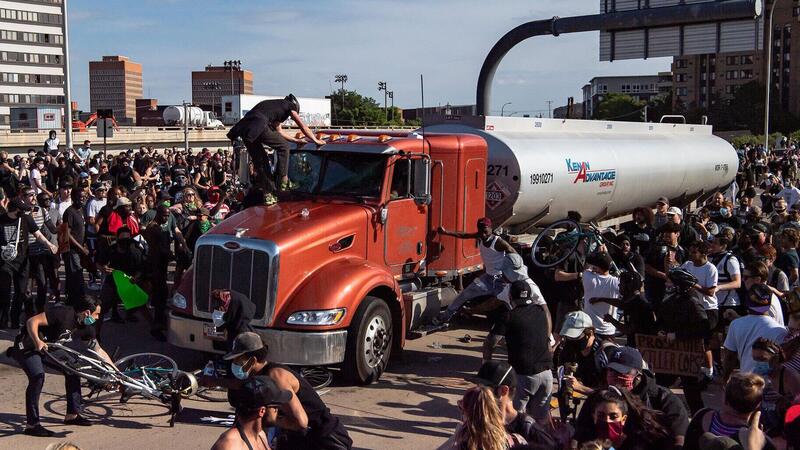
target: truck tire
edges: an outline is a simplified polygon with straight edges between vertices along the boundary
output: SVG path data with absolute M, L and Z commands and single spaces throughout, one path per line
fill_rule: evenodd
M 343 369 L 346 380 L 356 384 L 370 384 L 377 381 L 385 369 L 391 353 L 393 335 L 391 311 L 385 301 L 377 297 L 367 296 L 361 303 L 355 315 L 348 331 L 346 352 Z

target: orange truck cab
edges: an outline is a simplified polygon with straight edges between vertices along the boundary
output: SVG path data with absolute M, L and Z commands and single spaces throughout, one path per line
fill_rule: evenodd
M 320 149 L 310 146 L 292 151 L 288 174 L 294 185 L 276 205 L 252 207 L 231 216 L 198 240 L 191 269 L 186 273 L 171 302 L 169 343 L 184 348 L 222 354 L 225 343 L 216 333 L 211 318 L 215 306 L 209 301 L 212 289 L 229 289 L 242 293 L 253 302 L 256 312 L 252 325 L 268 345 L 270 361 L 303 366 L 340 365 L 349 380 L 360 383 L 374 382 L 385 368 L 392 351 L 402 348 L 407 333 L 428 322 L 456 294 L 449 284 L 464 274 L 482 270 L 477 242 L 436 234 L 437 227 L 461 231 L 474 231 L 476 220 L 484 215 L 487 166 L 487 143 L 482 137 L 466 134 L 413 134 L 409 136 L 334 136 Z

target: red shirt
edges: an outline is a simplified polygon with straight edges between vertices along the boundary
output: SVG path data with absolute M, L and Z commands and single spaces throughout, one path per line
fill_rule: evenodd
M 139 223 L 137 218 L 132 215 L 128 216 L 124 224 L 122 218 L 117 212 L 112 212 L 109 218 L 108 229 L 110 233 L 116 234 L 117 230 L 123 226 L 127 226 L 131 231 L 131 236 L 133 237 L 139 235 L 140 231 Z

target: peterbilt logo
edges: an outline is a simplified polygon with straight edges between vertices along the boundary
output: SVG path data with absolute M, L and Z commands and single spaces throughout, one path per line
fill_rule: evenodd
M 573 173 L 576 177 L 572 184 L 578 183 L 580 181 L 584 183 L 600 183 L 600 187 L 612 186 L 616 178 L 616 169 L 591 169 L 590 163 L 587 161 L 574 161 L 570 159 L 565 160 L 569 175 Z

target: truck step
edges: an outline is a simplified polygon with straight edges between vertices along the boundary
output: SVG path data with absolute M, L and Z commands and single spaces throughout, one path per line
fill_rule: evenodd
M 413 330 L 409 331 L 406 335 L 406 339 L 413 340 L 421 338 L 436 332 L 448 330 L 450 324 L 444 323 L 446 324 L 436 325 L 429 324 Z

